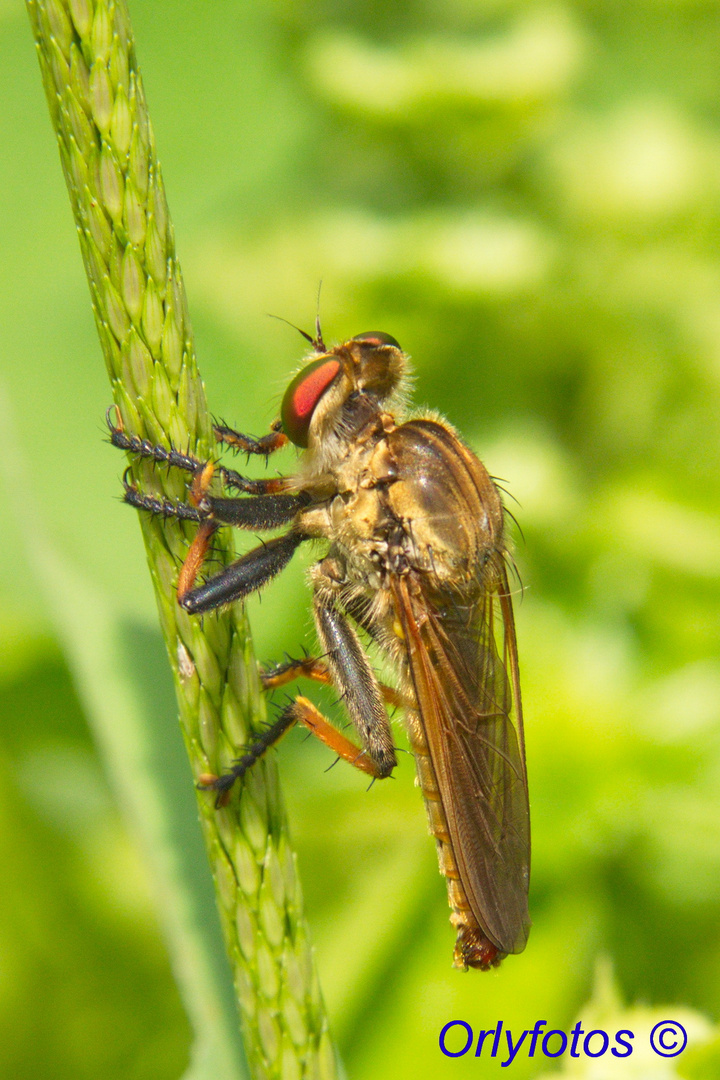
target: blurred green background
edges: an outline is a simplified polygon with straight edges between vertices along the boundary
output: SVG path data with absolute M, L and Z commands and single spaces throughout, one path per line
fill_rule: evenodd
M 392 783 L 372 786 L 342 766 L 326 774 L 327 752 L 292 733 L 278 753 L 323 986 L 342 1054 L 351 1078 L 494 1075 L 498 1063 L 440 1057 L 437 1033 L 451 1019 L 523 1029 L 541 1018 L 567 1030 L 591 994 L 597 956 L 610 957 L 622 998 L 660 1006 L 682 1004 L 716 1021 L 720 1012 L 720 485 L 720 66 L 720 3 L 701 0 L 530 2 L 515 0 L 275 0 L 131 0 L 130 7 L 211 409 L 256 435 L 266 430 L 304 345 L 270 311 L 311 330 L 319 280 L 326 341 L 377 328 L 392 333 L 415 359 L 415 402 L 446 414 L 519 502 L 515 555 L 525 589 L 517 607 L 534 834 L 531 937 L 526 953 L 486 976 L 453 972 L 446 896 L 408 758 Z M 92 736 L 103 688 L 92 690 L 93 626 L 72 605 L 132 629 L 144 657 L 162 656 L 137 523 L 117 499 L 123 462 L 103 441 L 103 414 L 110 396 L 24 6 L 19 0 L 0 0 L 0 326 L 1 532 L 0 595 L 0 1077 L 175 1078 L 187 1067 L 191 1035 L 166 951 L 162 892 L 115 796 Z M 302 558 L 251 606 L 258 656 L 269 660 L 313 644 Z M 148 676 L 176 740 L 161 660 Z M 514 1076 L 538 1076 L 551 1063 L 517 1058 Z

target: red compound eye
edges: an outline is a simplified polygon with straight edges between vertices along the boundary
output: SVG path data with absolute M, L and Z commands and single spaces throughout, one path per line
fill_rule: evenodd
M 295 377 L 289 386 L 284 396 L 281 409 L 282 428 L 290 440 L 296 445 L 304 448 L 308 447 L 308 435 L 310 422 L 314 411 L 320 399 L 340 370 L 340 362 L 334 358 L 321 357 L 305 366 Z

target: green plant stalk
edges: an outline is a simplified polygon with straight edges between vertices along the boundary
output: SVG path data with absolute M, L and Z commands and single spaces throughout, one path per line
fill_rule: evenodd
M 26 0 L 91 292 L 94 313 L 116 403 L 126 430 L 155 442 L 186 448 L 204 460 L 211 454 L 212 430 L 195 356 L 185 295 L 125 0 Z M 199 811 L 242 1019 L 247 1056 L 254 1078 L 333 1078 L 337 1068 L 302 910 L 301 893 L 273 762 L 260 761 L 226 808 L 215 810 L 211 794 L 198 793 Z M 177 693 L 181 726 L 194 777 L 224 771 L 264 718 L 265 710 L 245 614 L 239 604 L 202 623 L 189 617 L 175 602 L 175 579 L 192 531 L 175 521 L 140 515 L 148 559 Z M 131 462 L 133 478 L 144 491 L 174 499 L 185 498 L 185 480 L 144 461 Z M 232 556 L 229 536 L 217 533 L 216 555 L 227 562 Z

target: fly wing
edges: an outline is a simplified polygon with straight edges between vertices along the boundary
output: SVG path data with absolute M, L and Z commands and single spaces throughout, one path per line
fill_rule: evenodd
M 393 582 L 395 608 L 404 632 L 411 677 L 462 885 L 475 918 L 492 942 L 504 953 L 518 953 L 525 947 L 529 929 L 527 900 L 530 856 L 529 815 L 514 622 L 503 557 L 495 555 L 482 571 L 482 584 L 472 596 L 429 587 L 427 576 L 413 572 Z

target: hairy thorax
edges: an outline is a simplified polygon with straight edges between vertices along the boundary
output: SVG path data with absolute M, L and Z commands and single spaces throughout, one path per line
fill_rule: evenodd
M 370 595 L 382 587 L 388 574 L 401 575 L 413 572 L 424 576 L 434 590 L 461 588 L 477 582 L 478 566 L 502 549 L 502 508 L 495 488 L 484 469 L 477 476 L 478 459 L 472 458 L 475 475 L 468 475 L 469 452 L 452 432 L 432 419 L 415 419 L 397 426 L 390 414 L 378 412 L 344 449 L 344 454 L 328 464 L 327 473 L 314 475 L 315 484 L 323 485 L 328 496 L 302 513 L 302 529 L 330 541 L 329 557 L 347 586 Z

